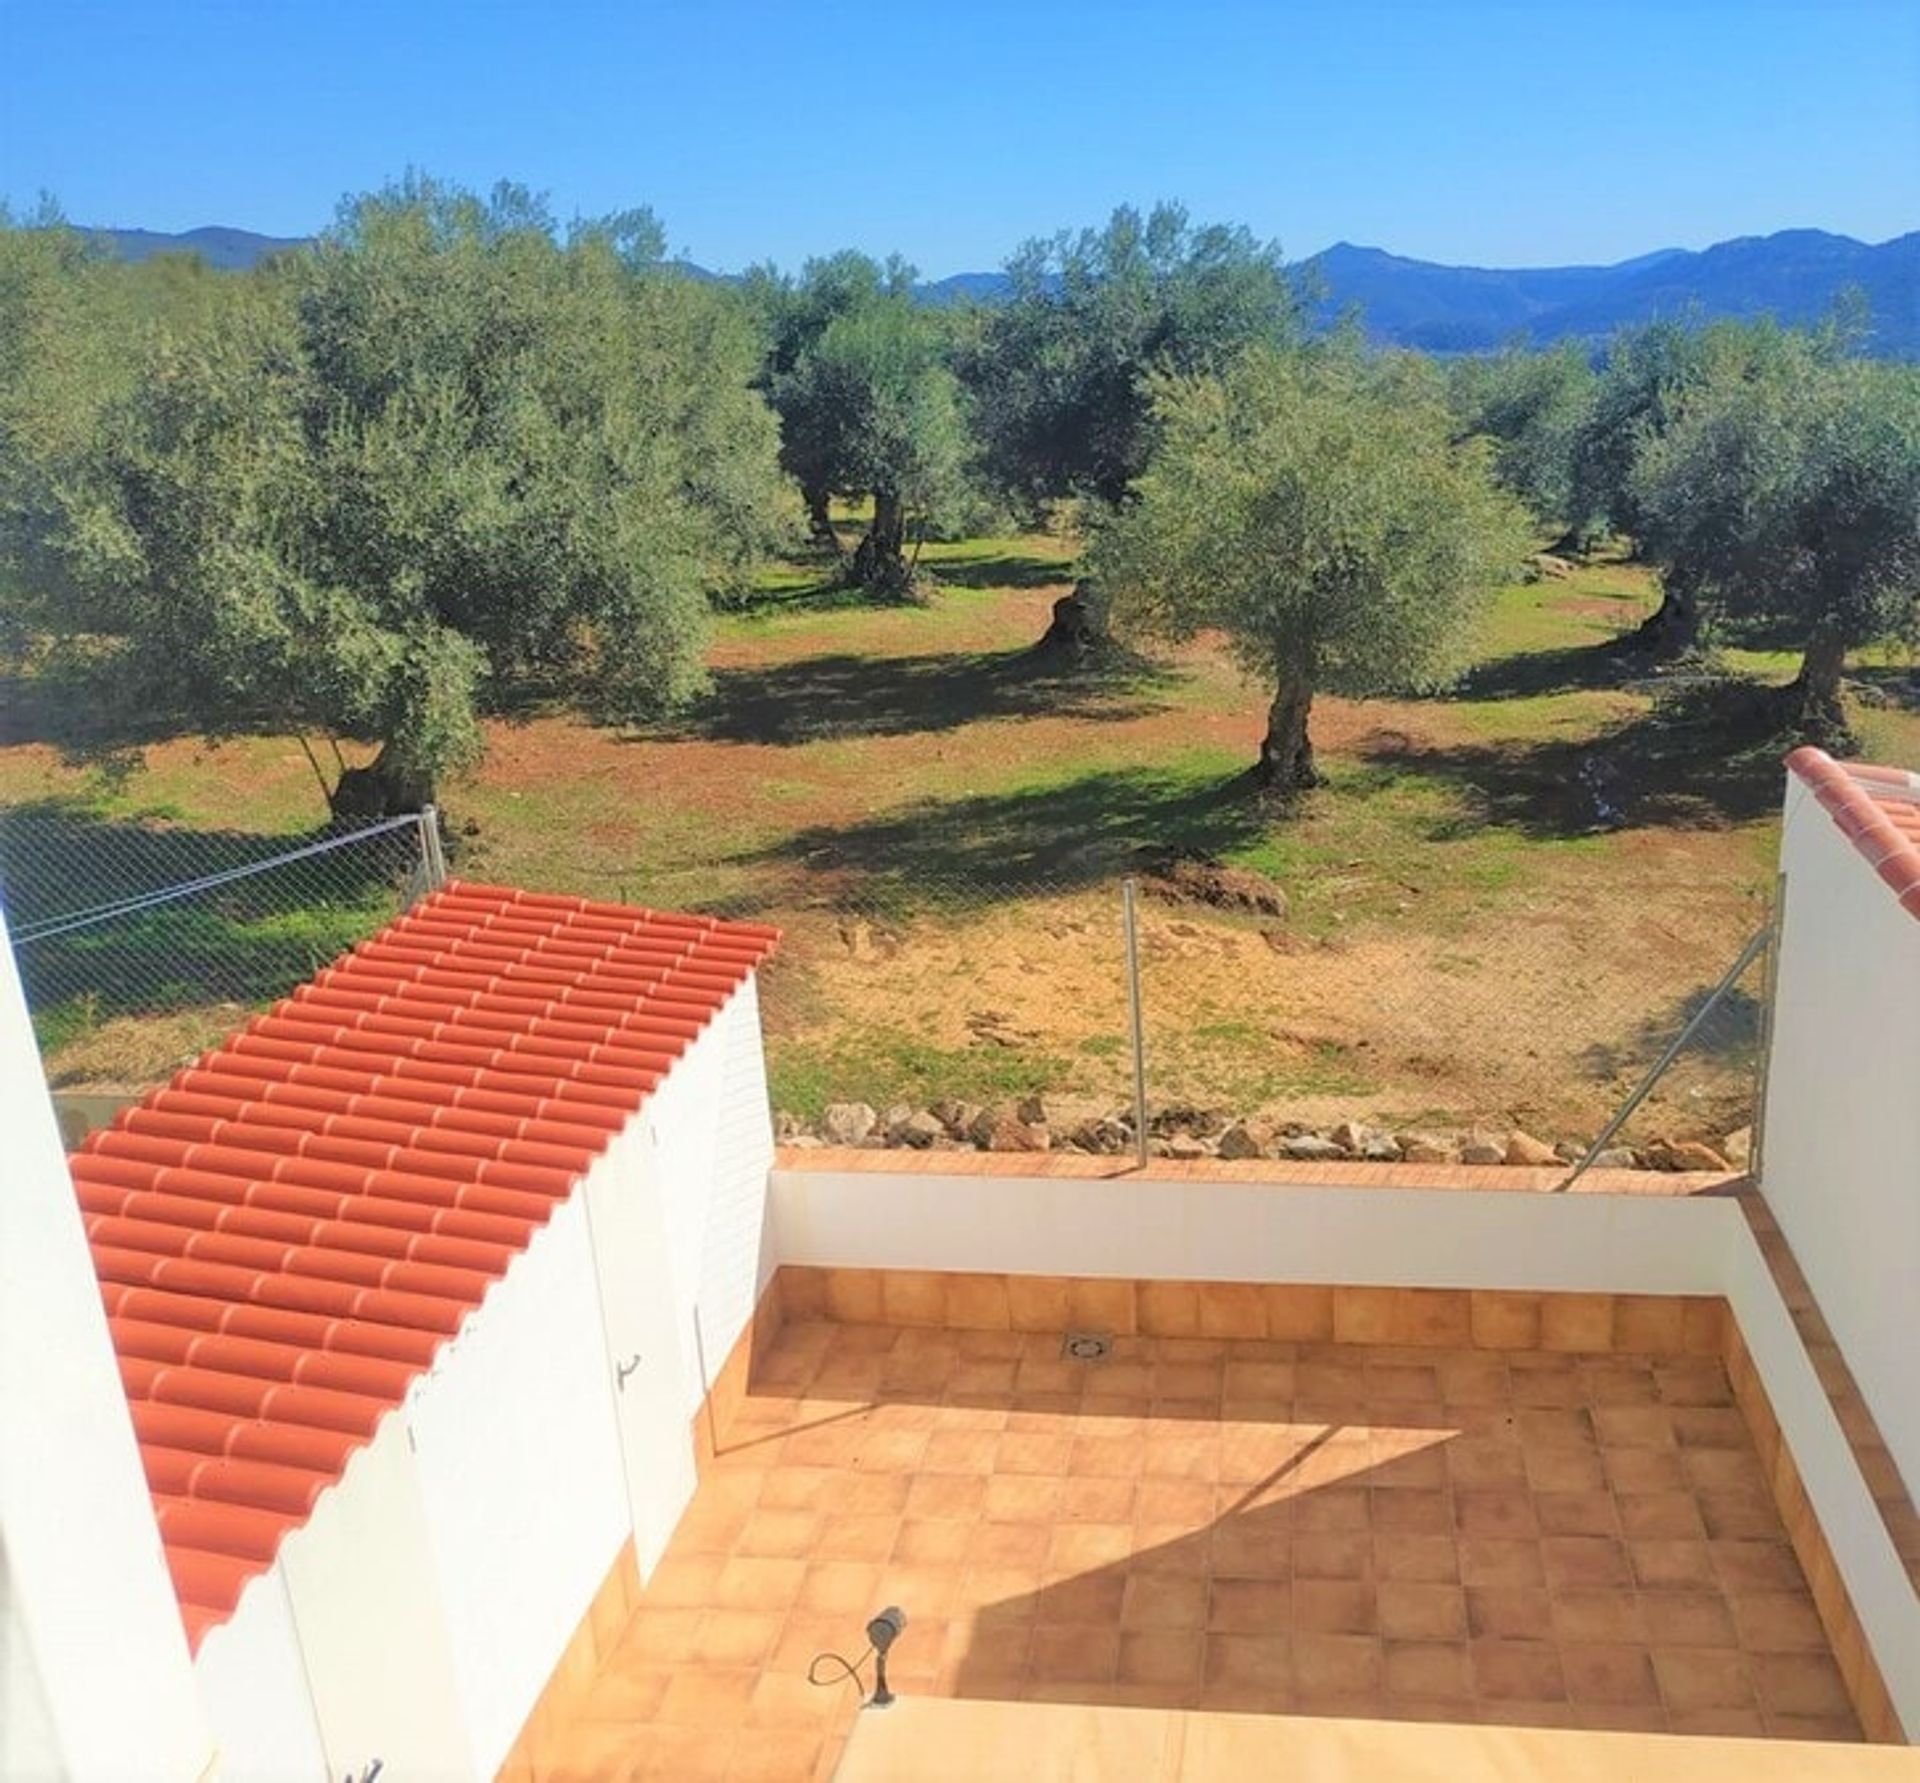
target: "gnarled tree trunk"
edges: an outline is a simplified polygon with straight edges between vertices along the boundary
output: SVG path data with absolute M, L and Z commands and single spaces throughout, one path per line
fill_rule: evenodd
M 1323 784 L 1316 766 L 1308 725 L 1314 690 L 1308 678 L 1295 670 L 1282 673 L 1276 694 L 1269 708 L 1267 732 L 1261 746 L 1256 776 L 1263 792 L 1283 797 Z
M 1860 744 L 1847 719 L 1841 685 L 1847 646 L 1844 633 L 1838 626 L 1819 625 L 1808 639 L 1797 678 L 1781 690 L 1783 726 L 1804 740 L 1837 753 L 1854 753 Z
M 1108 621 L 1108 602 L 1091 580 L 1083 579 L 1076 583 L 1072 592 L 1053 602 L 1050 625 L 1039 642 L 1039 649 L 1049 655 L 1067 658 L 1075 662 L 1087 661 L 1103 652 L 1112 641 Z
M 346 768 L 328 796 L 335 822 L 364 822 L 414 812 L 435 801 L 435 787 L 431 776 L 401 767 L 395 757 L 392 743 L 384 744 L 373 762 L 364 767 Z
M 1670 579 L 1663 582 L 1661 605 L 1634 632 L 1628 642 L 1632 651 L 1659 661 L 1671 661 L 1688 653 L 1700 642 L 1701 614 L 1697 595 L 1680 581 Z
M 824 486 L 805 486 L 802 491 L 807 511 L 810 541 L 817 547 L 830 550 L 837 556 L 841 551 L 840 541 L 832 522 L 830 510 L 830 493 Z
M 874 493 L 874 514 L 868 530 L 856 550 L 849 575 L 852 583 L 880 597 L 903 594 L 911 584 L 911 573 L 904 554 L 905 511 L 898 493 L 881 489 Z

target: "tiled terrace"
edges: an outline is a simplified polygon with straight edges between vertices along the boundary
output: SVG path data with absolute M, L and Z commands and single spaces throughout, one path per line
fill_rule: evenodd
M 902 1694 L 1855 1740 L 1858 1725 L 1718 1357 L 1121 1337 L 1101 1362 L 1062 1360 L 1060 1334 L 795 1322 L 778 1332 L 664 1560 L 567 1731 L 560 1773 L 596 1777 L 826 1777 L 854 1712 L 851 1687 L 806 1682 L 816 1654 L 860 1655 L 867 1616 L 897 1602 L 911 1618 L 890 1669 Z

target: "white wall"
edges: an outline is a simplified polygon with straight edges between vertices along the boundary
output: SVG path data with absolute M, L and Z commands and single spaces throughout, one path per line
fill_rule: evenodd
M 773 1264 L 762 1243 L 773 1144 L 755 978 L 750 976 L 676 1065 L 647 1108 L 657 1141 L 656 1161 L 680 1294 L 687 1413 L 691 1417 L 744 1329 Z
M 209 1718 L 217 1732 L 219 1775 L 236 1783 L 267 1778 L 274 1783 L 328 1783 L 329 1774 L 283 1571 L 277 1563 L 245 1586 L 232 1618 L 207 1632 L 195 1656 L 195 1669 Z
M 414 1388 L 407 1411 L 454 1671 L 477 1776 L 497 1771 L 626 1538 L 630 1519 L 583 1195 L 578 1191 L 556 1212 Z
M 1920 920 L 1907 912 L 1798 778 L 1790 779 L 1783 853 L 1786 895 L 1763 1136 L 1763 1191 L 1842 1349 L 1912 1495 L 1920 1500 L 1920 1395 L 1913 1378 L 1920 1347 Z
M 1725 1233 L 1743 1220 L 1732 1203 L 1719 1199 L 1310 1187 L 1128 1176 L 1120 1180 L 937 1174 L 892 1176 L 807 1170 L 774 1172 L 772 1210 L 780 1261 L 801 1264 L 1192 1280 L 1670 1293 L 1720 1293 Z
M 4 924 L 0 917 L 0 1293 L 0 1550 L 4 1550 L 4 1606 L 0 1606 L 0 1751 L 8 1773 L 88 1779 L 193 1779 L 208 1764 L 212 1749 L 86 1241 Z
M 362 1778 L 376 1760 L 389 1778 L 466 1779 L 476 1774 L 450 1655 L 450 1638 L 405 1416 L 393 1412 L 383 1419 L 370 1443 L 353 1453 L 339 1482 L 319 1497 L 309 1522 L 284 1538 L 276 1565 L 283 1578 L 317 1724 L 331 1774 L 338 1778 Z

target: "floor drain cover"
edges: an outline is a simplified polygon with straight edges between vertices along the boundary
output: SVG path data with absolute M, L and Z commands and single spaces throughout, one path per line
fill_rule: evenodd
M 1106 1335 L 1083 1333 L 1068 1333 L 1064 1338 L 1062 1352 L 1064 1359 L 1087 1361 L 1098 1360 L 1108 1356 L 1111 1340 Z

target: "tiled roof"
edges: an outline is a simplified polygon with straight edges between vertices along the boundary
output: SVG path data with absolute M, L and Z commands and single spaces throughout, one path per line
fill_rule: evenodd
M 777 939 L 773 929 L 455 882 L 424 901 L 88 1140 L 70 1162 L 172 1574 L 191 1642 L 232 1613 L 239 1595 L 432 1358 Z
M 1898 768 L 1837 762 L 1820 749 L 1804 746 L 1787 757 L 1787 767 L 1811 788 L 1816 798 L 1910 913 L 1920 917 L 1920 776 Z

